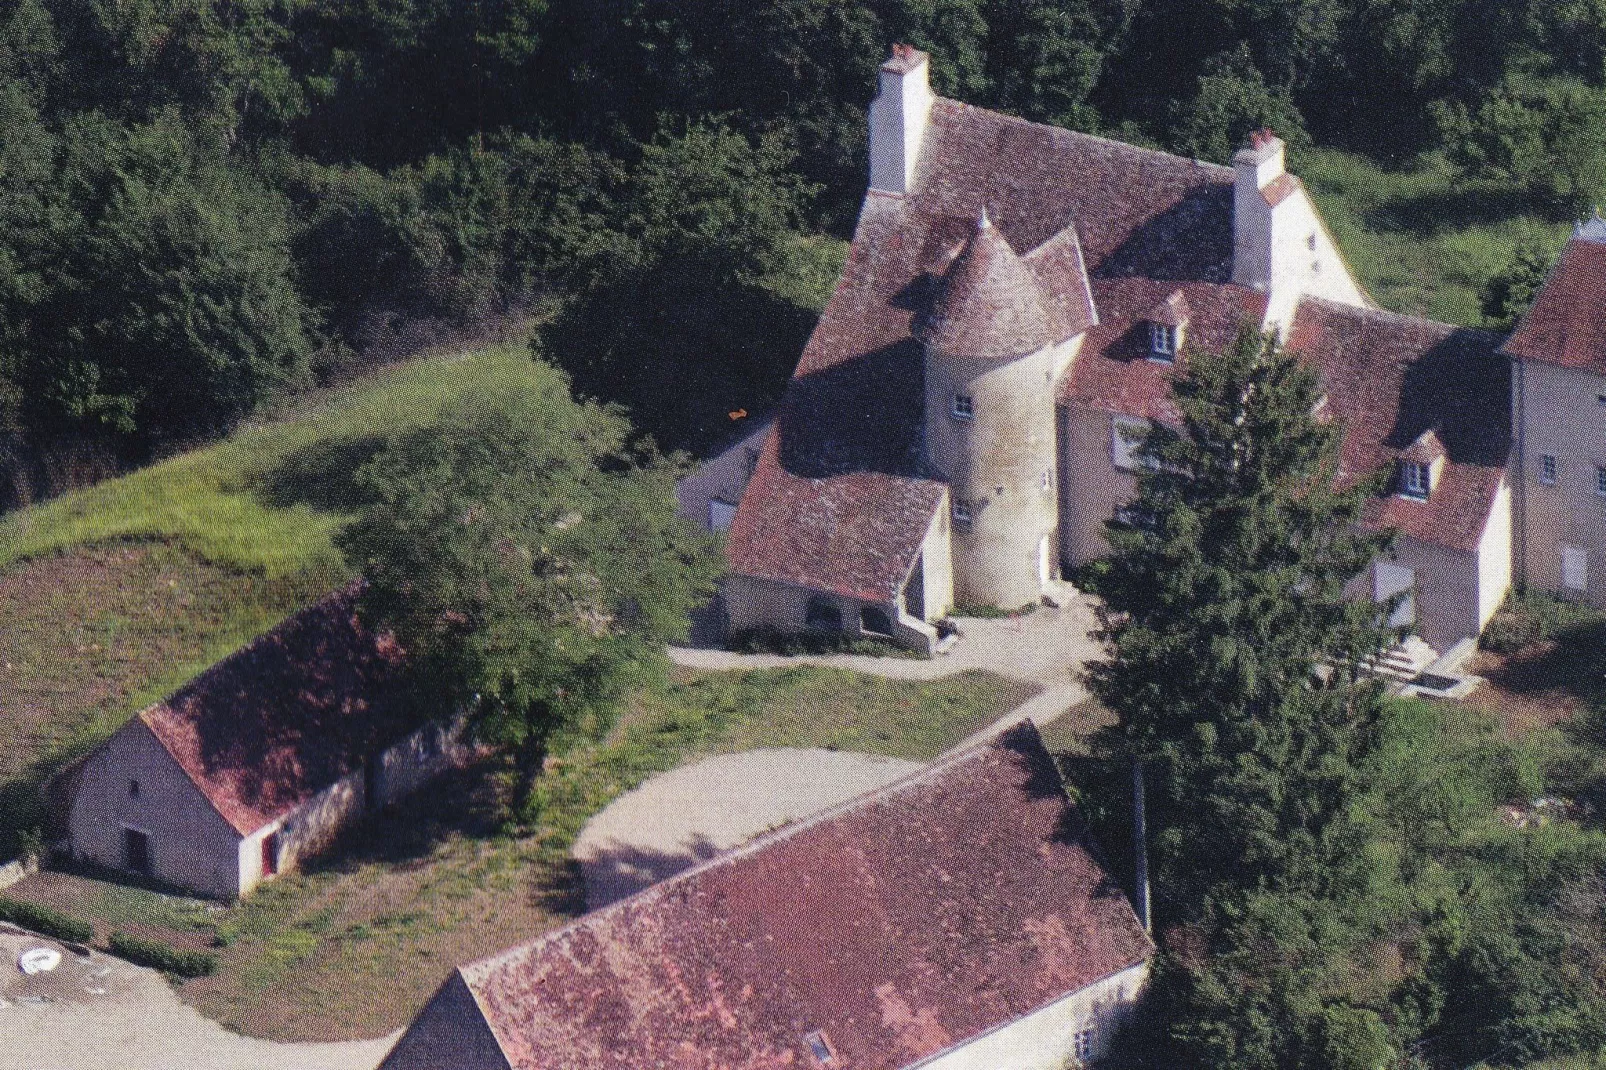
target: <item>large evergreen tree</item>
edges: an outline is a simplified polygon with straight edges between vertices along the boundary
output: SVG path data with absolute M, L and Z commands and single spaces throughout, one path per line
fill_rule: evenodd
M 1339 427 L 1317 415 L 1321 389 L 1314 372 L 1270 339 L 1248 330 L 1221 353 L 1193 353 L 1174 389 L 1183 427 L 1155 427 L 1139 450 L 1149 464 L 1122 524 L 1112 525 L 1113 553 L 1098 584 L 1113 654 L 1091 677 L 1099 696 L 1117 713 L 1132 754 L 1148 771 L 1161 908 L 1174 918 L 1196 917 L 1213 888 L 1265 885 L 1325 893 L 1352 872 L 1354 846 L 1348 820 L 1357 770 L 1379 705 L 1380 690 L 1359 672 L 1360 663 L 1387 642 L 1376 606 L 1344 597 L 1345 587 L 1389 542 L 1357 526 L 1371 483 L 1338 483 Z

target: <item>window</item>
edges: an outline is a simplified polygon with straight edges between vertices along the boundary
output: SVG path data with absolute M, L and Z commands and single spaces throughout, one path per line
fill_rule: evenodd
M 1140 466 L 1140 461 L 1136 456 L 1150 429 L 1149 421 L 1116 415 L 1112 420 L 1112 460 L 1115 467 L 1122 470 L 1131 470 Z
M 1429 470 L 1427 465 L 1418 462 L 1406 461 L 1401 464 L 1401 495 L 1424 500 L 1429 497 Z
M 1556 483 L 1558 470 L 1557 459 L 1554 455 L 1542 455 L 1540 459 L 1538 481 L 1545 485 L 1552 485 Z
M 1087 1027 L 1076 1030 L 1073 1040 L 1073 1052 L 1076 1059 L 1080 1062 L 1085 1064 L 1091 1061 L 1095 1053 L 1096 1031 L 1094 1027 Z
M 956 524 L 967 525 L 971 522 L 972 516 L 969 502 L 955 499 L 952 505 L 952 514 L 953 520 Z
M 962 420 L 972 420 L 974 416 L 974 403 L 972 395 L 956 393 L 953 397 L 951 411 L 954 418 Z
M 1606 394 L 1597 394 L 1597 404 L 1603 407 L 1606 407 Z
M 861 609 L 861 630 L 867 633 L 883 636 L 892 636 L 893 630 L 890 616 L 883 610 L 876 607 L 866 606 Z
M 833 631 L 842 631 L 842 615 L 840 607 L 832 600 L 821 597 L 814 597 L 808 601 L 805 624 L 810 630 Z
M 1150 327 L 1150 352 L 1152 357 L 1169 360 L 1173 357 L 1176 351 L 1177 339 L 1177 333 L 1175 328 L 1166 324 L 1152 323 Z
M 1041 474 L 1040 485 L 1041 491 L 1046 494 L 1051 492 L 1053 488 L 1052 472 L 1046 470 Z
M 808 1034 L 804 1039 L 811 1055 L 822 1065 L 831 1065 L 835 1059 L 834 1048 L 823 1030 Z
M 1606 497 L 1606 466 L 1602 466 L 1596 465 L 1596 492 L 1598 496 Z
M 129 796 L 137 799 L 140 795 L 140 782 L 136 779 L 130 779 L 128 788 Z
M 1588 591 L 1588 556 L 1585 548 L 1573 546 L 1562 546 L 1561 551 L 1561 583 L 1563 588 L 1570 591 L 1583 592 Z

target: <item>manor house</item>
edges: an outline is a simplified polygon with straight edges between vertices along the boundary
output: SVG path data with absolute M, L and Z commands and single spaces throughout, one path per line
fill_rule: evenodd
M 1317 368 L 1324 392 L 1318 412 L 1343 426 L 1341 480 L 1387 471 L 1391 484 L 1368 505 L 1365 523 L 1398 531 L 1397 547 L 1356 584 L 1377 600 L 1403 595 L 1394 619 L 1441 652 L 1480 632 L 1515 581 L 1606 604 L 1606 324 L 1606 222 L 1580 225 L 1527 318 L 1510 338 L 1382 311 L 1355 280 L 1300 180 L 1285 170 L 1283 142 L 1259 131 L 1228 168 L 1025 121 L 932 95 L 927 54 L 900 45 L 882 67 L 870 117 L 870 182 L 842 277 L 807 346 L 772 423 L 755 429 L 682 489 L 683 508 L 728 533 L 729 574 L 724 589 L 730 628 L 826 629 L 879 634 L 918 648 L 934 645 L 937 621 L 959 606 L 1021 607 L 1052 591 L 1062 572 L 1106 552 L 1105 526 L 1134 494 L 1135 443 L 1153 422 L 1179 423 L 1169 386 L 1191 350 L 1226 346 L 1245 323 L 1276 334 Z

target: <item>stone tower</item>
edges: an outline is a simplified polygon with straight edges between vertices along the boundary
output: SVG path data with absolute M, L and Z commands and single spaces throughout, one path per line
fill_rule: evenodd
M 1038 600 L 1059 567 L 1056 534 L 1058 486 L 1054 385 L 1082 338 L 1079 327 L 983 212 L 976 228 L 940 279 L 930 310 L 916 323 L 916 335 L 925 345 L 925 462 L 949 486 L 953 505 L 952 546 L 956 600 L 961 604 L 1016 608 Z

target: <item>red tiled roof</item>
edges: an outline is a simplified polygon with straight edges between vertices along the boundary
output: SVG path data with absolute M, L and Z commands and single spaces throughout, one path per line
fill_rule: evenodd
M 356 587 L 350 587 L 297 614 L 203 673 L 169 698 L 142 711 L 139 716 L 216 809 L 240 835 L 248 835 L 285 814 L 337 780 L 359 768 L 365 755 L 393 739 L 402 702 L 400 650 L 389 637 L 368 632 L 355 615 Z
M 1099 282 L 1139 276 L 1177 281 L 1153 296 L 1144 312 L 1182 282 L 1227 282 L 1233 253 L 1231 169 L 1034 123 L 938 98 L 933 105 L 912 193 L 903 197 L 870 192 L 840 281 L 803 353 L 771 438 L 730 529 L 726 552 L 732 572 L 882 600 L 893 600 L 944 486 L 922 477 L 919 454 L 923 404 L 923 354 L 910 325 L 930 307 L 937 281 L 986 207 L 998 231 L 1048 285 L 1066 316 L 1104 317 Z M 1093 279 L 1093 301 L 1063 281 L 1087 275 Z M 788 536 L 802 516 L 814 530 Z M 837 530 L 851 516 L 856 531 Z
M 1101 323 L 1089 332 L 1068 376 L 1061 382 L 1060 399 L 1103 411 L 1174 424 L 1181 419 L 1171 400 L 1172 377 L 1185 365 L 1187 349 L 1220 350 L 1232 342 L 1245 324 L 1258 329 L 1267 302 L 1264 294 L 1232 284 L 1197 282 L 1179 286 L 1173 281 L 1141 278 L 1093 279 L 1094 296 L 1101 313 Z M 1179 291 L 1187 311 L 1188 327 L 1184 341 L 1185 350 L 1174 365 L 1150 360 L 1148 325 L 1158 305 Z
M 1567 243 L 1559 260 L 1514 333 L 1506 341 L 1503 350 L 1515 357 L 1606 375 L 1606 243 L 1576 237 Z
M 1191 314 L 1191 309 L 1182 291 L 1178 289 L 1173 291 L 1147 315 L 1147 319 L 1152 323 L 1174 327 L 1186 324 Z
M 1069 320 L 1046 286 L 983 215 L 981 223 L 939 281 L 928 313 L 915 322 L 915 332 L 924 344 L 940 352 L 987 358 L 1013 358 L 1062 342 L 1085 329 L 1088 323 Z M 1085 280 L 1078 287 L 1085 292 Z
M 1153 951 L 1122 891 L 1103 869 L 1034 727 L 1027 727 L 711 861 L 522 947 L 461 968 L 437 998 L 447 999 L 465 983 L 513 1070 L 743 1067 L 764 1070 L 813 1065 L 805 1037 L 823 1029 L 841 1065 L 856 1070 L 895 1070 L 972 1038 L 1146 960 Z
M 1287 346 L 1316 364 L 1329 399 L 1328 411 L 1343 424 L 1342 476 L 1356 480 L 1390 468 L 1428 432 L 1435 432 L 1446 457 L 1443 473 L 1426 502 L 1391 495 L 1374 498 L 1366 513 L 1367 523 L 1465 553 L 1477 548 L 1510 455 L 1510 364 L 1497 353 L 1498 337 L 1487 332 L 1307 298 L 1297 310 Z

